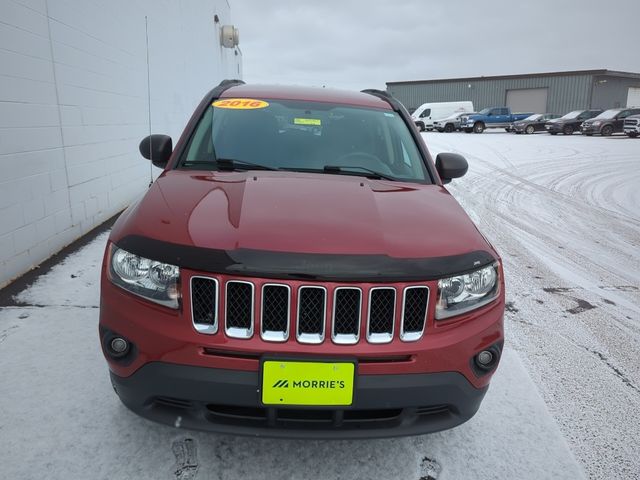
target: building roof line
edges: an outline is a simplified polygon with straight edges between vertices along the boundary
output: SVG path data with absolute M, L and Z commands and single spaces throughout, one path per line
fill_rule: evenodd
M 558 72 L 537 73 L 508 75 L 486 76 L 467 77 L 444 79 L 401 81 L 386 82 L 387 86 L 415 84 L 422 84 L 450 82 L 491 81 L 495 80 L 508 79 L 533 78 L 538 77 L 561 76 L 594 75 L 605 75 L 625 77 L 636 78 L 640 79 L 640 73 L 617 71 L 601 69 L 595 70 L 581 70 Z

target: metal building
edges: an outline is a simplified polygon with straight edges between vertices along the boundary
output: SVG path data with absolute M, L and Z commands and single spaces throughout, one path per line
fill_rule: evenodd
M 572 110 L 595 108 L 603 109 L 630 106 L 640 106 L 640 73 L 633 73 L 604 70 L 575 71 L 483 77 L 391 82 L 387 82 L 387 91 L 396 96 L 411 112 L 425 102 L 472 101 L 476 110 L 494 106 L 508 106 L 515 112 L 557 113 L 561 115 Z

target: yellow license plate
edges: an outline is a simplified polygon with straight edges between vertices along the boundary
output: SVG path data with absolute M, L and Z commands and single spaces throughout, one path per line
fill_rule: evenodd
M 355 373 L 355 363 L 339 362 L 330 363 L 320 362 L 267 360 L 263 362 L 262 381 L 262 403 L 266 405 L 334 406 L 347 406 L 353 403 L 353 389 Z

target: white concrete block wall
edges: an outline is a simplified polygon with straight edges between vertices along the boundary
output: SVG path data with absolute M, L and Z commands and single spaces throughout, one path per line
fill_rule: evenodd
M 147 73 L 145 37 L 145 14 L 148 18 L 151 85 L 152 128 L 154 133 L 166 133 L 177 139 L 194 109 L 204 94 L 224 78 L 242 78 L 241 53 L 219 46 L 219 26 L 232 23 L 228 0 L 44 0 L 0 0 L 0 288 L 121 210 L 145 192 L 150 178 L 150 165 L 138 152 L 139 141 L 148 133 Z M 218 15 L 220 23 L 214 24 L 214 15 Z

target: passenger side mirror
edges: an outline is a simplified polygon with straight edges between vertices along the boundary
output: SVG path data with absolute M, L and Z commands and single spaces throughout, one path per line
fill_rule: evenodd
M 468 163 L 463 156 L 455 153 L 439 153 L 436 158 L 436 168 L 440 176 L 443 183 L 449 183 L 454 178 L 458 178 L 464 176 L 468 170 Z
M 151 160 L 154 165 L 160 168 L 165 168 L 167 163 L 171 156 L 172 152 L 172 140 L 170 136 L 159 134 L 154 134 L 144 138 L 140 143 L 139 148 L 140 152 L 144 158 Z

